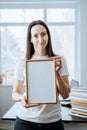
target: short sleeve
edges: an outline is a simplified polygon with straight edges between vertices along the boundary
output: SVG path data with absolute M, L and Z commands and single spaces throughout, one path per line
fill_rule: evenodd
M 19 80 L 24 81 L 24 69 L 25 65 L 24 64 L 24 60 L 20 60 L 22 61 L 17 62 L 15 69 L 14 76 L 14 80 Z
M 69 76 L 68 68 L 67 65 L 66 61 L 64 57 L 61 57 L 62 61 L 62 66 L 59 73 L 60 73 L 61 76 Z

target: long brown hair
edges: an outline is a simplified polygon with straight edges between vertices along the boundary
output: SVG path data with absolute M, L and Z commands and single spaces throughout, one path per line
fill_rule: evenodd
M 46 53 L 49 57 L 54 56 L 56 55 L 53 53 L 52 46 L 51 37 L 49 29 L 45 23 L 46 22 L 44 22 L 40 20 L 36 20 L 38 21 L 34 21 L 29 24 L 27 32 L 27 40 L 26 53 L 26 59 L 31 59 L 31 58 L 34 53 L 34 48 L 32 43 L 31 45 L 31 31 L 32 27 L 36 25 L 40 25 L 44 26 L 47 32 L 48 36 L 48 43 L 46 49 Z

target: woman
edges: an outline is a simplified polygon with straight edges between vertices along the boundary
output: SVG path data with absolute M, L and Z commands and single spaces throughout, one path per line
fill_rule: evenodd
M 22 88 L 24 81 L 24 72 L 25 66 L 24 61 L 20 63 L 17 70 L 16 71 L 16 80 L 13 87 L 12 97 L 15 101 L 19 101 L 23 103 L 20 104 L 20 108 L 17 114 L 17 116 L 14 127 L 14 130 L 47 130 L 45 129 L 54 130 L 64 130 L 64 127 L 62 121 L 61 110 L 61 106 L 59 100 L 58 100 L 57 104 L 28 104 L 26 98 L 26 94 L 22 95 Z M 57 91 L 64 99 L 68 97 L 70 92 L 70 90 L 68 78 L 68 72 L 66 63 L 64 58 L 60 56 L 56 56 L 53 52 L 52 48 L 50 32 L 47 26 L 43 21 L 39 20 L 35 21 L 33 21 L 33 22 L 29 24 L 27 35 L 27 46 L 26 55 L 26 59 L 36 59 L 36 60 L 40 59 L 44 59 L 51 58 L 55 61 L 56 75 L 57 82 L 56 83 L 57 87 Z

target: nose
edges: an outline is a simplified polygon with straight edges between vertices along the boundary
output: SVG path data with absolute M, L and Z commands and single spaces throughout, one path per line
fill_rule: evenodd
M 40 43 L 43 41 L 43 37 L 41 36 L 40 37 L 39 35 L 38 40 Z

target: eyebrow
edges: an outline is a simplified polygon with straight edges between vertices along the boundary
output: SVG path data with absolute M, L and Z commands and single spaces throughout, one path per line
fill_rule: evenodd
M 40 33 L 47 33 L 47 31 L 43 31 Z M 38 32 L 34 33 L 34 35 L 39 33 L 36 33 Z

